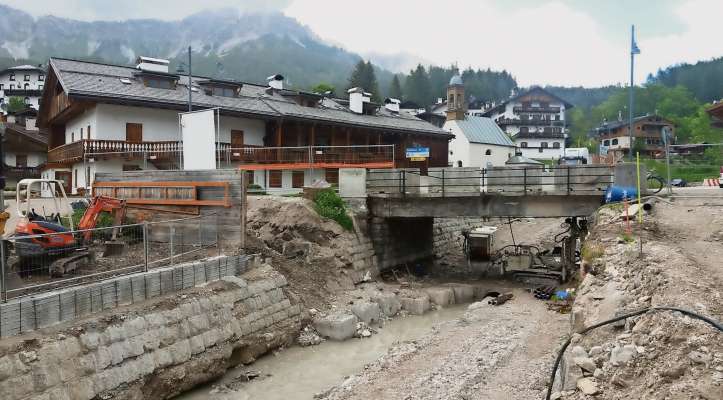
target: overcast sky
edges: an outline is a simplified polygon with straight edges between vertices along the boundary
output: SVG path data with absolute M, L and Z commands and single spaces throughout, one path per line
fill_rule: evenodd
M 547 84 L 594 86 L 629 81 L 630 24 L 635 23 L 641 55 L 636 57 L 636 81 L 639 82 L 659 68 L 682 62 L 692 62 L 723 56 L 723 43 L 720 32 L 723 0 L 553 0 L 352 0 L 191 0 L 0 0 L 0 2 L 27 11 L 36 16 L 48 14 L 84 20 L 142 18 L 179 19 L 206 8 L 234 7 L 244 11 L 265 11 L 278 10 L 308 26 L 321 37 L 355 52 L 394 53 L 404 51 L 441 65 L 456 64 L 463 68 L 467 66 L 509 70 L 522 85 Z

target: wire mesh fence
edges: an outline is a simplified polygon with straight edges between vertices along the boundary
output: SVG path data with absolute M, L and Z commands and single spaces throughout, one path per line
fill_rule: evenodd
M 0 293 L 2 300 L 36 294 L 48 291 L 172 265 L 213 256 L 219 255 L 217 214 L 210 214 L 171 220 L 102 227 L 84 230 L 71 230 L 60 224 L 60 220 L 33 215 L 18 224 L 15 233 L 2 241 L 1 275 L 2 279 Z

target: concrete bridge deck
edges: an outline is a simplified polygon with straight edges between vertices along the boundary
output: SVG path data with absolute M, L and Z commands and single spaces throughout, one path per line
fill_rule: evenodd
M 365 186 L 370 215 L 375 217 L 392 218 L 487 216 L 492 217 L 561 217 L 589 215 L 604 202 L 605 191 L 615 182 L 616 167 L 603 165 L 557 166 L 549 167 L 536 166 L 513 166 L 485 168 L 429 168 L 425 175 L 417 169 L 371 170 L 365 172 Z

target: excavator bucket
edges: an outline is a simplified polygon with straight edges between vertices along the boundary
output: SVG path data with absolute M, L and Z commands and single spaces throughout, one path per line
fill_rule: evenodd
M 117 256 L 125 254 L 128 246 L 126 242 L 118 240 L 110 240 L 105 242 L 104 241 L 104 246 L 103 257 Z

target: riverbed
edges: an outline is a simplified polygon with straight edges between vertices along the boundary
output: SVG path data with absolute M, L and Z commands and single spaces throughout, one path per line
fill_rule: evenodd
M 376 360 L 383 355 L 397 342 L 413 340 L 423 337 L 431 332 L 436 324 L 456 319 L 464 314 L 467 305 L 456 305 L 430 312 L 421 316 L 398 317 L 385 323 L 382 327 L 376 328 L 379 332 L 366 339 L 354 339 L 342 342 L 327 341 L 317 346 L 305 347 L 291 347 L 264 357 L 252 364 L 231 369 L 220 379 L 200 387 L 175 398 L 182 400 L 200 400 L 204 399 L 233 400 L 259 399 L 272 400 L 293 400 L 312 399 L 314 395 L 342 382 L 348 376 L 362 371 L 364 366 Z M 239 383 L 238 376 L 247 371 L 259 372 L 260 376 L 248 382 Z M 213 390 L 219 386 L 222 390 Z

